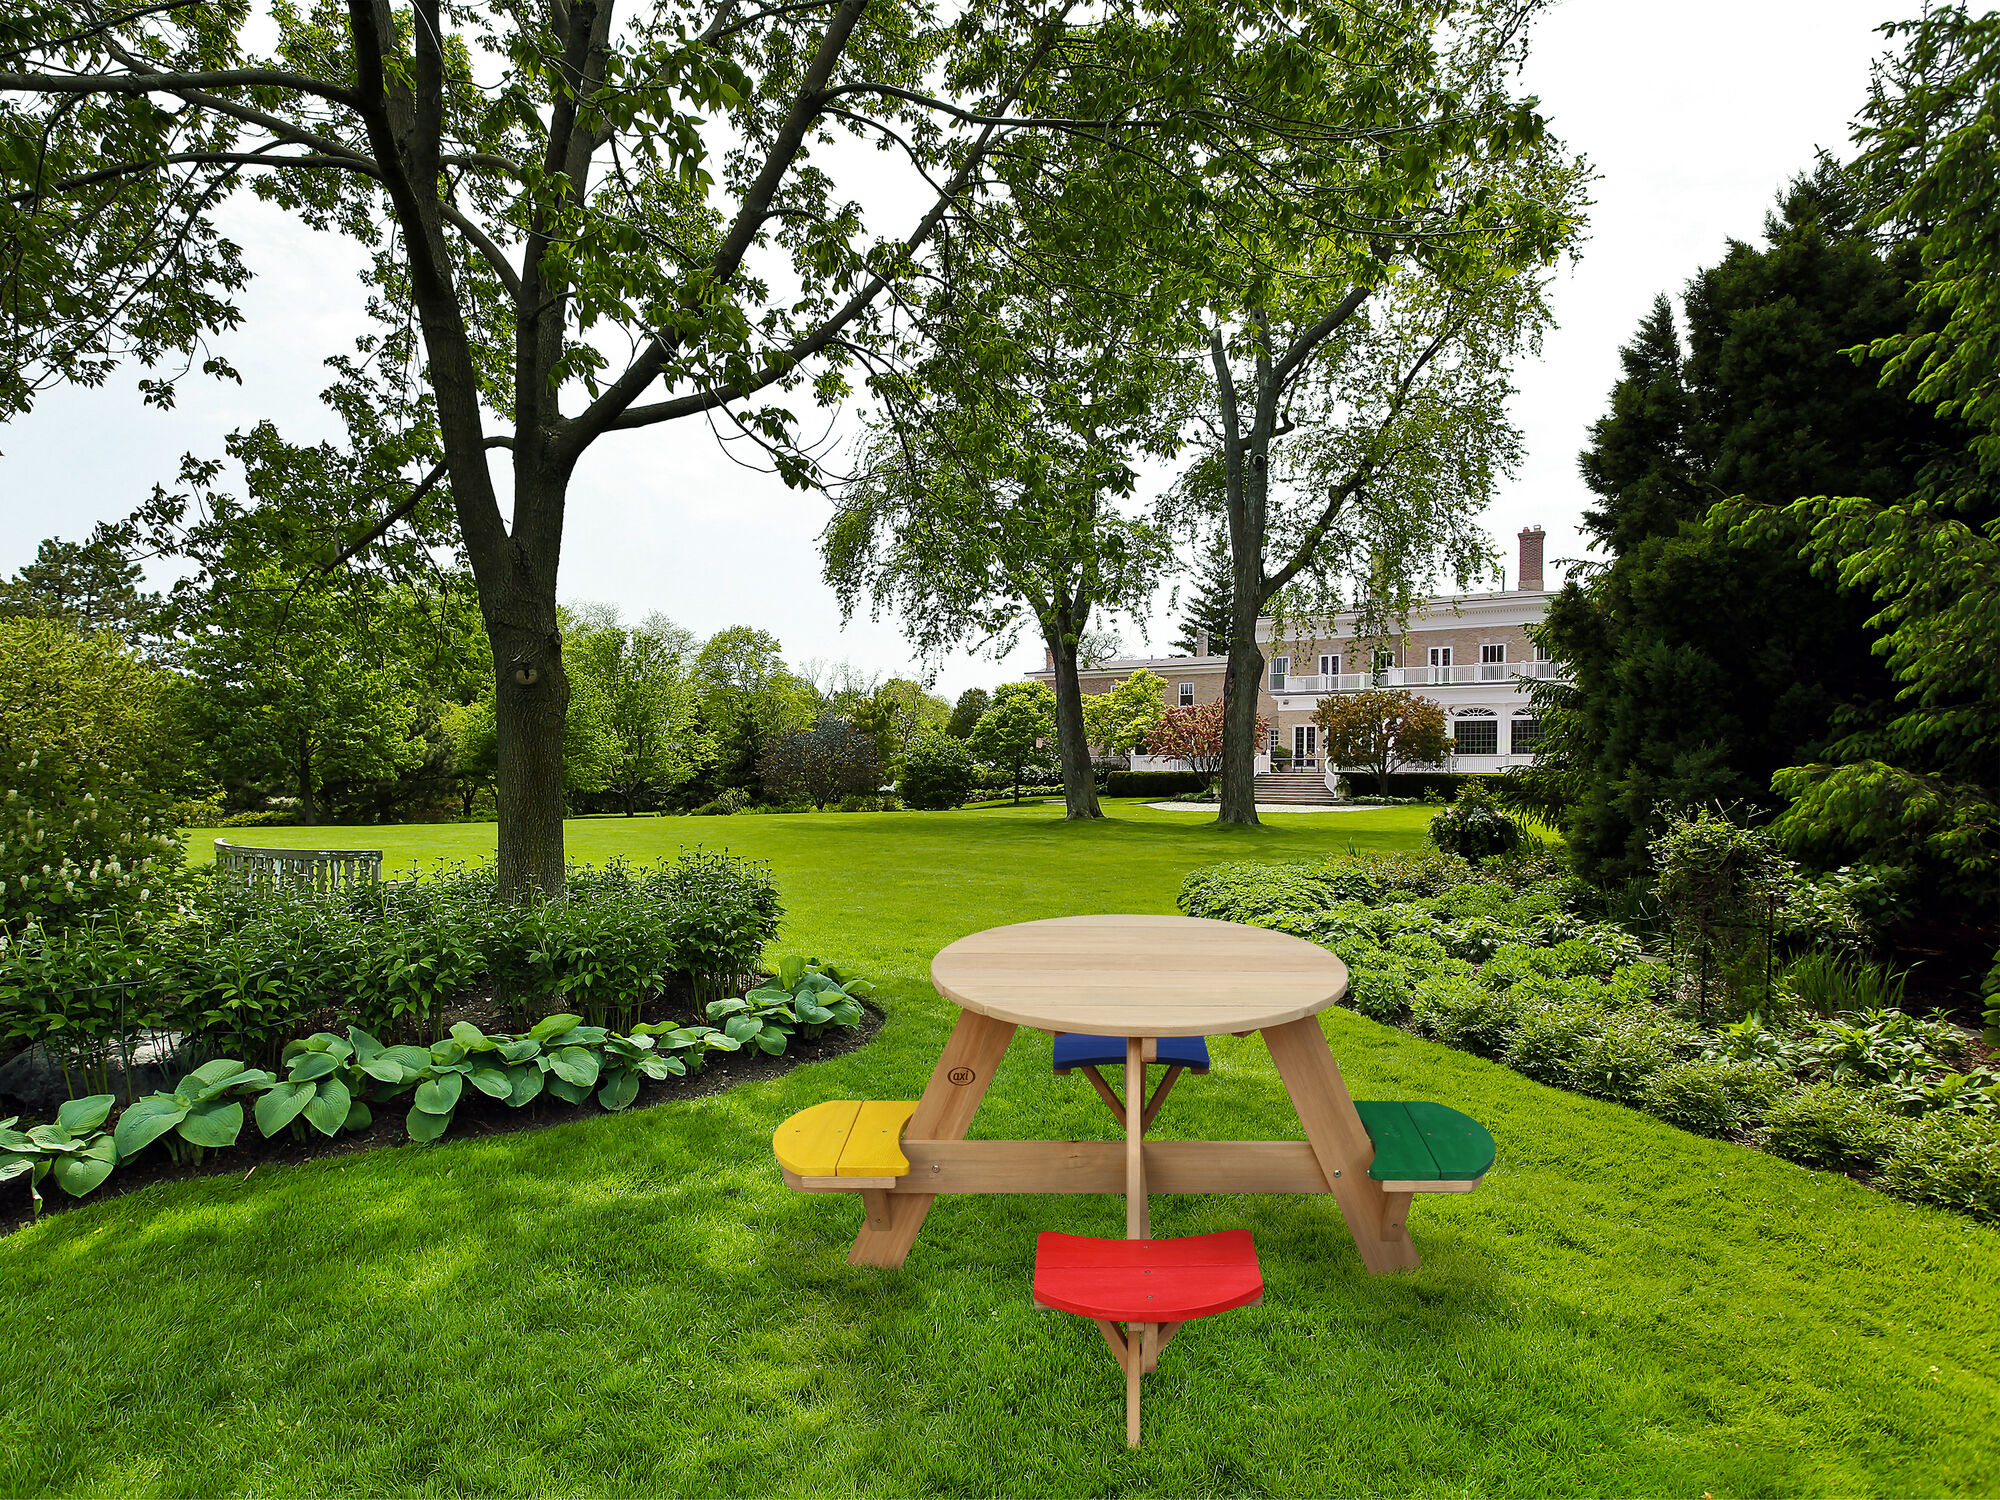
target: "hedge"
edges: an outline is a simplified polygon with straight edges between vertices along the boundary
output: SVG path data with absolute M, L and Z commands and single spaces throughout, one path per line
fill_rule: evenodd
M 1112 771 L 1105 779 L 1104 795 L 1111 797 L 1140 797 L 1159 798 L 1206 790 L 1209 784 L 1209 778 L 1195 772 L 1131 771 Z

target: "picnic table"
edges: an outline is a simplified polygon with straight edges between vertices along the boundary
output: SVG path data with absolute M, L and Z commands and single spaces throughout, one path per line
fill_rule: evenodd
M 920 1099 L 913 1101 L 830 1101 L 800 1112 L 778 1128 L 773 1144 L 788 1185 L 801 1191 L 859 1193 L 865 1218 L 848 1258 L 856 1266 L 899 1267 L 909 1253 L 937 1196 L 955 1193 L 1125 1193 L 1129 1239 L 1149 1237 L 1148 1197 L 1156 1193 L 1330 1193 L 1369 1273 L 1413 1269 L 1420 1261 L 1405 1224 L 1413 1194 L 1475 1189 L 1494 1158 L 1492 1138 L 1473 1121 L 1440 1104 L 1352 1099 L 1316 1017 L 1347 989 L 1347 967 L 1325 948 L 1286 934 L 1219 921 L 1160 915 L 1094 915 L 1033 921 L 975 933 L 942 949 L 932 964 L 933 983 L 960 1013 Z M 1262 1035 L 1296 1113 L 1305 1140 L 1149 1140 L 1133 1084 L 1160 1038 L 1222 1035 Z M 965 1137 L 1017 1029 L 1023 1025 L 1054 1034 L 1085 1033 L 1126 1039 L 1128 1058 L 1124 1140 L 970 1140 Z

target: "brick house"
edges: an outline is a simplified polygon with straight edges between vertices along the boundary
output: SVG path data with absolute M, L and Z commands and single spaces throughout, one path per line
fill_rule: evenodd
M 1519 532 L 1518 587 L 1493 593 L 1432 596 L 1415 611 L 1402 632 L 1378 639 L 1358 636 L 1352 612 L 1311 623 L 1292 621 L 1279 636 L 1270 618 L 1259 619 L 1257 638 L 1267 660 L 1259 710 L 1273 726 L 1256 764 L 1260 776 L 1273 770 L 1273 751 L 1287 751 L 1293 773 L 1312 773 L 1330 785 L 1339 768 L 1324 764 L 1312 715 L 1322 697 L 1374 686 L 1408 688 L 1442 703 L 1452 729 L 1455 752 L 1443 770 L 1489 774 L 1531 762 L 1539 728 L 1526 693 L 1527 684 L 1559 674 L 1527 636 L 1527 627 L 1542 620 L 1550 593 L 1544 588 L 1543 529 L 1534 526 Z M 1142 667 L 1165 679 L 1168 706 L 1211 703 L 1221 698 L 1226 658 L 1206 655 L 1110 659 L 1079 672 L 1083 693 L 1103 692 Z M 1137 754 L 1134 769 L 1171 769 L 1179 764 Z M 1053 683 L 1053 662 L 1028 677 Z

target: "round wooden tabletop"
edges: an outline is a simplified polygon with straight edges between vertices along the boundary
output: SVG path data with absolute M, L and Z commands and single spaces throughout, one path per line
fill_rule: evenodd
M 1333 1004 L 1347 989 L 1346 965 L 1324 948 L 1290 935 L 1232 923 L 1164 915 L 1093 915 L 1041 920 L 989 929 L 957 940 L 932 961 L 933 981 L 941 993 L 967 1010 L 1052 1032 L 1159 1037 L 1246 1032 L 1310 1016 Z

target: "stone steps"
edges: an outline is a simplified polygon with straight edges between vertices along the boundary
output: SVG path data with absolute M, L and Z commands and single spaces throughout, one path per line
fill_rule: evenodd
M 1330 805 L 1335 800 L 1326 788 L 1322 775 L 1316 772 L 1271 772 L 1255 778 L 1256 800 L 1261 803 L 1315 805 Z

